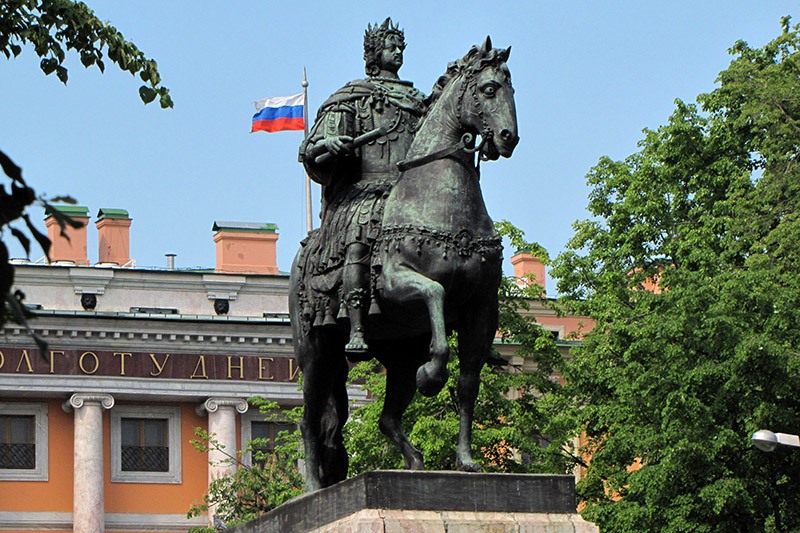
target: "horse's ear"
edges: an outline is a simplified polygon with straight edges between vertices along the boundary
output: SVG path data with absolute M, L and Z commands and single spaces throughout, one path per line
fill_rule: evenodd
M 492 49 L 492 45 L 490 36 L 487 35 L 487 36 L 483 44 L 482 49 L 485 53 Z
M 509 46 L 506 50 L 506 57 L 507 59 L 510 55 L 511 50 L 511 46 Z

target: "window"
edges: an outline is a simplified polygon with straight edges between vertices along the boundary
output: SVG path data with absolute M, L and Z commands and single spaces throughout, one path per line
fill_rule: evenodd
M 121 418 L 121 470 L 126 471 L 169 472 L 168 419 L 126 418 Z
M 291 432 L 295 430 L 295 425 L 288 423 L 260 421 L 253 421 L 251 424 L 251 439 L 266 439 L 266 445 L 261 447 L 254 447 L 252 452 L 262 452 L 269 455 L 274 454 L 278 439 L 279 434 L 283 431 Z M 264 460 L 255 460 L 254 462 L 263 466 Z
M 264 421 L 264 415 L 255 410 L 242 416 L 242 446 L 246 447 L 249 442 L 254 439 L 262 438 L 267 440 L 266 446 L 252 449 L 255 452 L 263 452 L 269 454 L 274 453 L 276 447 L 278 435 L 283 431 L 294 431 L 297 426 L 292 423 L 286 422 Z M 243 456 L 243 462 L 248 465 L 254 464 L 252 453 L 248 452 Z M 256 460 L 256 464 L 263 463 Z
M 0 480 L 19 480 L 44 481 L 48 480 L 47 427 L 47 404 L 9 403 L 0 402 Z
M 0 468 L 7 469 L 23 469 L 30 470 L 35 468 L 35 415 L 2 415 L 0 419 Z
M 144 483 L 181 483 L 180 454 L 180 409 L 176 407 L 117 406 L 111 411 L 112 482 Z

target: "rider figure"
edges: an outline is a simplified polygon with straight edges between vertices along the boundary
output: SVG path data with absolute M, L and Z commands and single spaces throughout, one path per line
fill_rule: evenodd
M 321 225 L 315 240 L 315 260 L 309 265 L 313 270 L 311 288 L 322 293 L 341 275 L 340 307 L 339 316 L 350 319 L 350 337 L 345 349 L 351 353 L 367 352 L 363 326 L 370 297 L 371 250 L 380 228 L 384 202 L 399 175 L 396 164 L 405 157 L 425 108 L 424 95 L 410 82 L 399 80 L 398 72 L 403 63 L 404 33 L 388 18 L 380 25 L 368 26 L 363 40 L 367 79 L 352 81 L 336 92 L 322 104 L 313 127 L 300 149 L 300 157 L 310 177 L 323 186 Z M 385 131 L 385 136 L 374 135 L 368 143 L 354 147 L 354 139 L 381 128 Z

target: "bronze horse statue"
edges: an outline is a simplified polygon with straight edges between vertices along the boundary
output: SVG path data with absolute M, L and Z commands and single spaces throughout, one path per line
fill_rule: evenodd
M 401 451 L 407 469 L 424 469 L 423 456 L 406 438 L 400 421 L 416 390 L 427 396 L 437 395 L 447 381 L 448 332 L 458 331 L 460 370 L 458 381 L 460 424 L 456 461 L 460 470 L 480 470 L 472 456 L 472 418 L 480 383 L 479 372 L 488 358 L 497 327 L 498 289 L 502 273 L 502 244 L 485 207 L 479 183 L 479 161 L 510 157 L 518 141 L 515 104 L 507 60 L 511 49 L 493 49 L 488 37 L 481 47 L 473 47 L 462 59 L 451 63 L 433 88 L 429 108 L 399 169 L 403 172 L 385 202 L 381 234 L 374 246 L 374 294 L 381 313 L 369 317 L 365 330 L 369 353 L 386 368 L 387 390 L 379 428 Z M 349 462 L 341 431 L 348 417 L 347 376 L 349 367 L 344 349 L 349 331 L 341 323 L 311 328 L 301 302 L 306 282 L 302 248 L 293 266 L 289 301 L 294 341 L 302 371 L 305 409 L 301 427 L 304 440 L 307 490 L 312 491 L 345 479 Z M 340 301 L 329 304 L 336 310 Z

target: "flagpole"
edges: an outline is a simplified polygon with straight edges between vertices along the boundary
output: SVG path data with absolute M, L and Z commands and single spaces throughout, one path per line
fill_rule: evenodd
M 306 229 L 309 234 L 313 228 L 312 217 L 312 211 L 311 204 L 312 200 L 311 189 L 311 180 L 306 171 L 305 174 L 305 186 L 306 208 Z M 308 105 L 308 83 L 306 73 L 306 69 L 304 66 L 304 77 L 302 83 L 304 99 L 304 106 L 303 110 L 304 122 L 305 138 L 308 138 L 309 128 Z

